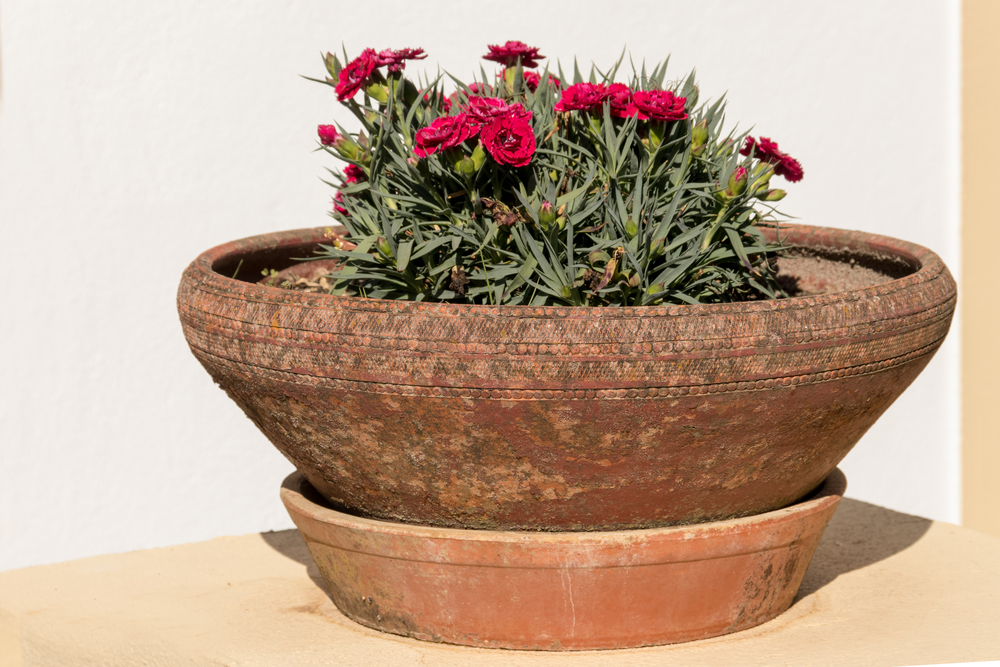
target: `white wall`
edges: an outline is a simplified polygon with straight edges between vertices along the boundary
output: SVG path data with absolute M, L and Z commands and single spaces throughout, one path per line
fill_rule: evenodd
M 783 203 L 783 209 L 813 224 L 849 227 L 898 236 L 935 248 L 957 274 L 959 255 L 959 0 L 811 3 L 788 1 L 508 2 L 180 0 L 165 3 L 4 0 L 0 4 L 0 267 L 4 276 L 0 308 L 0 569 L 292 526 L 277 498 L 278 484 L 291 467 L 211 381 L 185 347 L 173 302 L 181 270 L 201 251 L 226 240 L 268 231 L 325 224 L 330 192 L 318 179 L 325 157 L 314 153 L 316 124 L 349 118 L 339 111 L 332 92 L 297 75 L 322 76 L 321 50 L 421 46 L 431 55 L 423 64 L 468 76 L 488 44 L 516 38 L 541 47 L 547 56 L 609 64 L 626 44 L 633 58 L 655 61 L 670 53 L 678 77 L 697 64 L 704 96 L 730 95 L 729 117 L 772 137 L 804 164 L 806 176 Z M 958 336 L 955 331 L 926 372 L 855 449 L 844 464 L 854 497 L 938 519 L 959 520 Z

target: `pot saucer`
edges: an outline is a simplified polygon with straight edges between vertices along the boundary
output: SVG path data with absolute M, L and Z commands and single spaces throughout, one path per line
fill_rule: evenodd
M 333 510 L 298 472 L 284 479 L 281 498 L 304 538 L 334 603 L 343 613 L 361 625 L 423 640 L 481 647 L 533 650 L 583 650 L 639 647 L 702 639 L 750 628 L 777 616 L 790 606 L 822 534 L 846 488 L 846 478 L 837 468 L 810 498 L 783 509 L 738 519 L 662 528 L 600 532 L 525 532 L 448 529 L 367 519 Z

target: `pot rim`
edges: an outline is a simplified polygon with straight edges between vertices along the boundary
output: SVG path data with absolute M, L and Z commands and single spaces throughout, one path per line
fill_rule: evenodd
M 658 316 L 732 314 L 799 309 L 886 296 L 950 274 L 939 256 L 926 247 L 891 237 L 860 231 L 788 223 L 779 227 L 787 242 L 807 248 L 855 251 L 882 255 L 920 266 L 913 273 L 863 288 L 826 294 L 718 304 L 681 304 L 613 307 L 462 304 L 447 302 L 419 302 L 302 292 L 234 279 L 215 271 L 213 267 L 242 255 L 270 250 L 293 249 L 326 241 L 324 233 L 330 226 L 298 229 L 252 236 L 215 246 L 201 254 L 191 263 L 186 274 L 197 282 L 246 299 L 315 307 L 320 306 L 402 313 L 432 313 L 448 316 L 468 315 L 536 318 L 540 317 L 605 318 L 615 319 Z
M 298 515 L 314 522 L 365 534 L 414 539 L 516 546 L 531 544 L 553 548 L 579 549 L 589 546 L 609 546 L 633 544 L 637 542 L 689 542 L 693 539 L 709 540 L 728 535 L 752 532 L 755 526 L 774 526 L 800 521 L 802 517 L 822 512 L 838 504 L 847 489 L 847 478 L 839 468 L 834 468 L 819 487 L 805 499 L 784 508 L 748 516 L 718 521 L 652 528 L 603 531 L 499 531 L 463 528 L 449 528 L 365 518 L 332 509 L 307 496 L 320 496 L 300 472 L 296 471 L 284 479 L 280 492 L 281 500 L 293 517 Z

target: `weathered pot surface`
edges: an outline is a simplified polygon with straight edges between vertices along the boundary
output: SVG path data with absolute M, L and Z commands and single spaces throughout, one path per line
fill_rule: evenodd
M 407 523 L 500 530 L 606 530 L 662 526 L 759 514 L 797 502 L 819 484 L 926 365 L 948 331 L 955 304 L 955 282 L 937 255 L 920 246 L 872 234 L 806 226 L 782 227 L 797 250 L 781 261 L 781 276 L 804 292 L 797 298 L 718 305 L 629 308 L 500 307 L 390 301 L 288 291 L 229 277 L 259 276 L 262 268 L 285 269 L 322 241 L 323 228 L 257 236 L 216 247 L 196 259 L 185 272 L 178 294 L 179 313 L 192 351 L 216 381 L 302 473 L 334 505 L 365 516 Z
M 687 526 L 626 531 L 570 533 L 475 531 L 416 526 L 365 519 L 332 510 L 298 472 L 286 478 L 281 491 L 282 500 L 305 539 L 334 603 L 345 615 L 366 626 L 419 639 L 481 647 L 552 650 L 580 650 L 636 647 L 702 639 L 752 627 L 783 613 L 792 602 L 822 534 L 847 486 L 843 474 L 836 469 L 812 498 L 788 508 L 751 517 Z

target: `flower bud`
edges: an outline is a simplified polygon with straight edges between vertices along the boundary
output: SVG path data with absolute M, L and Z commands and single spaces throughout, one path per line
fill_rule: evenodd
M 391 247 L 389 245 L 386 239 L 382 237 L 378 237 L 376 244 L 380 252 L 387 257 L 392 257 Z
M 708 138 L 708 133 L 707 118 L 693 127 L 692 131 L 691 154 L 695 156 L 699 156 L 703 154 Z
M 486 157 L 486 152 L 481 143 L 476 146 L 471 157 L 476 172 L 482 167 Z
M 763 201 L 779 201 L 785 197 L 787 193 L 781 189 L 771 189 L 762 194 L 757 197 Z
M 650 253 L 651 257 L 657 257 L 662 254 L 664 249 L 665 243 L 665 237 L 658 239 L 654 240 L 652 244 L 650 249 Z
M 743 167 L 737 167 L 730 176 L 725 192 L 726 198 L 732 198 L 740 195 L 746 191 L 749 178 L 748 171 Z
M 539 217 L 539 222 L 542 228 L 547 231 L 556 220 L 557 216 L 556 212 L 553 206 L 550 202 L 546 201 L 541 204 L 538 215 Z
M 318 135 L 322 145 L 331 147 L 335 150 L 343 157 L 349 160 L 356 161 L 364 161 L 361 156 L 363 151 L 360 148 L 349 136 L 339 134 L 334 125 L 320 125 L 318 128 Z
M 475 175 L 476 169 L 474 162 L 468 156 L 462 156 L 452 162 L 453 168 L 460 174 L 467 176 Z
M 630 274 L 628 281 L 629 287 L 633 288 L 637 287 L 640 283 L 640 278 L 638 272 Z
M 626 234 L 629 239 L 634 238 L 638 232 L 638 226 L 631 216 L 627 220 L 625 226 L 625 230 Z
M 321 144 L 325 146 L 334 146 L 341 137 L 334 125 L 319 125 L 317 129 L 318 134 Z
M 472 157 L 467 156 L 461 148 L 455 147 L 444 149 L 443 153 L 455 171 L 465 176 L 472 176 L 479 170 L 485 158 L 485 154 L 476 162 L 475 152 Z
M 366 94 L 373 99 L 383 104 L 387 103 L 389 95 L 389 90 L 382 82 L 371 82 L 365 89 Z
M 503 72 L 503 79 L 505 84 L 508 91 L 513 92 L 516 74 L 516 67 L 506 67 Z

